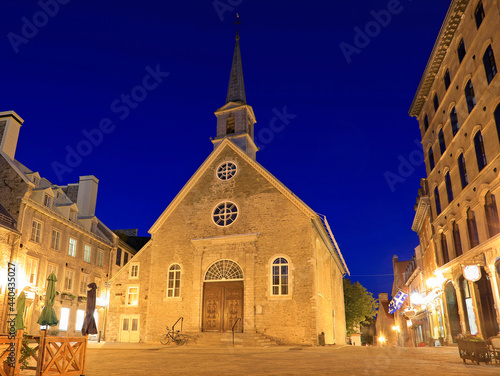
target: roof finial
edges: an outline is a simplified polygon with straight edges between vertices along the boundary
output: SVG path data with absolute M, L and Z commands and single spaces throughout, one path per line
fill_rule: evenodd
M 239 15 L 238 13 L 236 14 L 237 20 L 232 24 L 236 24 L 237 28 L 236 33 L 236 39 L 239 39 L 239 25 L 242 21 L 239 19 Z

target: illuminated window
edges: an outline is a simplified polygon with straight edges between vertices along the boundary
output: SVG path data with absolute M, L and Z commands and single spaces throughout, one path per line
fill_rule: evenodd
M 75 327 L 75 331 L 81 331 L 82 328 L 84 323 L 85 314 L 85 310 L 77 310 Z
M 89 262 L 90 264 L 91 256 L 91 246 L 87 244 L 85 244 L 84 247 L 84 261 Z
M 475 217 L 475 213 L 469 208 L 467 211 L 467 223 L 469 235 L 470 247 L 471 249 L 479 245 L 479 240 L 476 221 Z
M 51 244 L 51 248 L 57 251 L 61 250 L 60 249 L 61 239 L 61 232 L 55 229 L 52 229 Z
M 28 256 L 26 256 L 25 275 L 25 277 L 26 283 L 36 285 L 37 281 L 38 263 L 38 259 L 33 258 Z
M 42 230 L 42 223 L 36 220 L 33 220 L 32 223 L 31 235 L 30 240 L 34 242 L 39 243 L 41 242 Z
M 76 257 L 76 253 L 77 241 L 75 238 L 70 237 L 69 240 L 68 251 L 68 255 L 73 256 L 71 257 Z
M 65 291 L 70 292 L 72 292 L 74 283 L 74 272 L 75 271 L 67 269 L 69 270 L 66 270 L 65 279 L 65 286 L 64 284 Z
M 231 134 L 235 133 L 235 118 L 234 114 L 229 114 L 227 118 L 226 119 L 226 134 Z
M 500 233 L 500 222 L 498 214 L 496 201 L 495 196 L 488 192 L 485 198 L 485 210 L 489 237 L 495 236 L 496 234 Z
M 85 296 L 87 295 L 89 280 L 89 276 L 85 274 L 83 274 L 81 275 L 80 288 L 80 295 Z
M 173 264 L 169 269 L 168 276 L 167 297 L 179 297 L 180 295 L 181 270 L 181 266 L 177 264 Z
M 98 267 L 103 267 L 104 253 L 102 250 L 98 250 L 97 255 L 97 260 L 96 262 Z
M 139 291 L 139 287 L 137 286 L 130 286 L 128 287 L 127 296 L 127 303 L 125 303 L 129 306 L 137 306 L 138 304 Z
M 288 283 L 289 267 L 288 262 L 285 258 L 281 257 L 275 259 L 272 264 L 272 295 L 281 296 L 288 295 L 289 291 L 289 281 Z
M 139 263 L 132 263 L 130 267 L 130 278 L 139 278 Z
M 68 330 L 69 316 L 70 312 L 70 308 L 64 307 L 61 308 L 61 309 L 59 325 L 59 330 L 62 331 L 66 331 Z

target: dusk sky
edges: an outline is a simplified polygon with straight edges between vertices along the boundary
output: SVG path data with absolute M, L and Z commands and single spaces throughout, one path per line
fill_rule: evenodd
M 257 160 L 314 210 L 326 215 L 354 280 L 358 280 L 375 295 L 392 290 L 392 255 L 397 254 L 401 260 L 410 259 L 419 237 L 411 229 L 415 200 L 424 169 L 417 121 L 407 114 L 450 2 L 446 0 L 272 1 L 228 0 L 143 2 L 58 0 L 7 0 L 3 1 L 0 111 L 15 110 L 24 120 L 15 158 L 55 184 L 64 185 L 77 182 L 80 175 L 94 175 L 100 180 L 96 215 L 110 228 L 139 228 L 139 235 L 147 235 L 147 231 L 213 149 L 210 137 L 215 137 L 216 121 L 213 112 L 225 102 L 234 45 L 236 12 L 240 14 L 240 41 L 247 101 L 256 113 Z M 88 150 L 81 145 L 107 118 L 111 122 L 103 136 Z

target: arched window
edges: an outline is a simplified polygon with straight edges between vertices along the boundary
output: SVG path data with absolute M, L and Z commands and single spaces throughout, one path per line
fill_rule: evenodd
M 437 93 L 434 95 L 433 102 L 435 110 L 436 112 L 439 106 L 439 101 Z
M 441 206 L 440 201 L 439 190 L 437 186 L 436 186 L 434 190 L 434 195 L 436 208 L 437 214 L 438 216 L 441 212 Z
M 494 112 L 494 117 L 496 125 L 497 133 L 499 139 L 500 141 L 500 104 L 498 104 Z
M 493 51 L 490 44 L 483 55 L 483 62 L 487 79 L 488 84 L 492 81 L 497 72 L 497 69 L 493 52 Z
M 460 64 L 465 56 L 466 52 L 464 41 L 462 38 L 458 46 L 457 50 L 459 61 Z
M 424 125 L 425 131 L 427 131 L 429 127 L 429 124 L 428 117 L 429 116 L 425 115 L 424 120 Z
M 449 70 L 449 69 L 447 69 L 444 76 L 444 81 L 446 90 L 448 89 L 451 83 L 450 75 Z
M 465 160 L 463 153 L 459 155 L 458 161 L 459 169 L 462 187 L 463 188 L 465 188 L 466 187 L 468 183 L 468 179 Z
M 433 150 L 431 146 L 428 151 L 428 156 L 430 171 L 434 170 L 435 164 L 433 153 Z
M 474 138 L 474 142 L 478 167 L 478 171 L 480 171 L 486 166 L 487 162 L 486 157 L 483 140 L 482 136 L 480 131 L 478 131 L 475 136 Z
M 438 136 L 440 149 L 441 155 L 443 155 L 446 149 L 446 145 L 444 135 L 443 129 L 441 129 Z
M 500 233 L 500 222 L 498 214 L 495 196 L 488 192 L 485 198 L 485 207 L 486 217 L 488 228 L 489 237 L 492 237 L 499 233 Z
M 243 272 L 240 266 L 234 261 L 225 259 L 216 262 L 210 266 L 206 273 L 205 277 L 205 281 L 210 281 L 233 280 L 243 280 Z
M 453 136 L 455 136 L 458 131 L 460 127 L 458 122 L 458 118 L 457 113 L 455 107 L 453 107 L 450 113 L 450 119 L 452 128 Z
M 167 295 L 167 297 L 171 298 L 172 297 L 180 297 L 181 270 L 181 268 L 179 264 L 174 264 L 172 265 L 171 265 L 168 272 Z
M 289 282 L 288 278 L 289 274 L 289 264 L 287 260 L 283 257 L 279 257 L 274 260 L 272 264 L 272 295 L 281 296 L 289 294 Z
M 481 0 L 477 6 L 475 10 L 474 15 L 476 23 L 477 28 L 478 30 L 481 24 L 485 16 L 483 5 Z
M 441 247 L 442 251 L 443 263 L 444 264 L 448 263 L 450 261 L 449 258 L 447 242 L 446 237 L 444 233 L 441 233 Z
M 477 227 L 475 216 L 475 213 L 469 208 L 467 211 L 467 223 L 469 235 L 470 247 L 471 249 L 479 245 L 479 241 Z
M 228 116 L 226 119 L 226 134 L 231 134 L 235 133 L 235 115 L 231 113 Z
M 457 257 L 461 255 L 463 251 L 462 250 L 462 245 L 461 241 L 459 228 L 457 222 L 456 224 L 456 220 L 453 224 L 453 228 L 452 232 L 453 232 L 454 245 L 455 249 L 455 253 Z
M 464 90 L 468 109 L 468 112 L 471 113 L 476 104 L 476 100 L 473 87 L 471 80 L 469 80 L 466 85 L 466 86 Z
M 445 176 L 445 181 L 447 193 L 448 201 L 448 203 L 451 203 L 453 200 L 453 193 L 451 180 L 449 171 L 448 171 Z

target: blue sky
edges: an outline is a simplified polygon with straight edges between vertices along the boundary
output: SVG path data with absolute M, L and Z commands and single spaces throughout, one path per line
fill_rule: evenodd
M 1 111 L 14 110 L 25 120 L 15 158 L 56 184 L 73 183 L 82 175 L 94 175 L 100 179 L 97 216 L 111 228 L 138 228 L 143 235 L 213 149 L 209 138 L 215 136 L 215 110 L 224 105 L 234 44 L 236 11 L 241 15 L 241 46 L 247 101 L 254 109 L 257 118 L 256 139 L 261 149 L 256 159 L 313 209 L 326 215 L 353 277 L 375 294 L 392 289 L 392 277 L 376 275 L 392 273 L 392 255 L 409 260 L 419 239 L 411 230 L 419 180 L 426 175 L 420 156 L 418 122 L 407 113 L 450 2 L 442 0 L 360 1 L 353 2 L 232 0 L 163 2 L 148 0 L 139 2 L 56 0 L 40 1 L 6 0 L 1 5 L 6 15 L 1 26 Z M 286 120 L 282 127 L 272 127 L 274 116 Z M 94 137 L 90 148 L 81 142 Z

